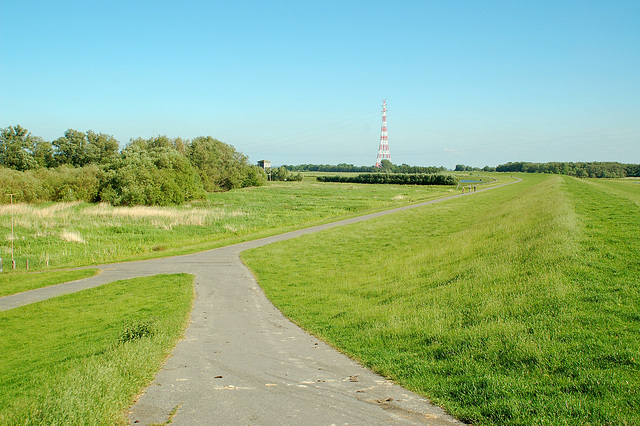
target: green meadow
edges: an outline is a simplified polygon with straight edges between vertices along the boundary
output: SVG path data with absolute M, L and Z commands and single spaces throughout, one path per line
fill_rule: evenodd
M 0 313 L 0 424 L 126 424 L 126 410 L 140 391 L 146 386 L 182 334 L 193 297 L 192 277 L 183 275 L 134 279 L 110 284 Z M 200 250 L 364 213 L 441 197 L 452 192 L 442 187 L 410 187 L 321 184 L 309 180 L 303 183 L 273 183 L 263 187 L 211 194 L 205 202 L 183 207 L 113 207 L 105 204 L 69 203 L 0 205 L 0 223 L 3 235 L 0 241 L 0 257 L 4 258 L 4 273 L 0 275 L 0 297 L 92 276 L 99 270 L 46 270 L 102 262 L 168 255 Z M 11 271 L 10 260 L 13 253 L 19 271 Z M 24 271 L 27 259 L 30 266 L 30 272 Z
M 126 411 L 143 388 L 148 385 L 183 333 L 187 323 L 194 295 L 192 275 L 178 274 L 126 280 L 6 311 L 0 313 L 0 425 L 60 425 L 64 424 L 101 425 L 127 424 Z
M 556 175 L 521 174 L 522 182 L 262 247 L 241 254 L 270 298 L 290 319 L 366 366 L 427 397 L 464 422 L 476 424 L 640 424 L 640 188 L 640 180 L 595 180 Z M 317 183 L 307 174 L 303 182 L 285 182 L 209 195 L 206 201 L 182 207 L 116 207 L 78 203 L 0 205 L 1 255 L 5 273 L 0 275 L 0 294 L 4 295 L 94 275 L 97 270 L 53 271 L 48 269 L 187 253 L 459 193 L 455 188 Z M 0 313 L 0 424 L 126 424 L 125 412 L 139 391 L 147 385 L 183 332 L 193 298 L 193 277 L 179 274 L 122 281 Z M 514 181 L 509 175 L 485 173 L 460 178 L 483 181 L 482 187 Z M 20 270 L 28 259 L 32 272 L 10 272 L 12 215 L 14 224 L 13 254 Z
M 91 204 L 82 202 L 33 204 L 0 205 L 0 256 L 3 260 L 4 273 L 11 272 L 12 238 L 11 227 L 12 215 L 14 224 L 13 253 L 17 271 L 25 271 L 27 262 L 31 271 L 173 255 L 199 251 L 249 239 L 262 237 L 356 215 L 442 197 L 456 192 L 455 188 L 433 186 L 427 187 L 383 185 L 325 184 L 310 180 L 303 182 L 274 182 L 262 187 L 253 187 L 209 194 L 205 201 L 178 207 L 116 207 L 106 204 Z M 509 177 L 503 176 L 500 181 L 509 181 Z
M 427 397 L 464 422 L 487 425 L 578 424 L 640 424 L 640 220 L 640 183 L 636 180 L 583 180 L 566 176 L 526 174 L 521 183 L 282 242 L 245 252 L 241 255 L 277 307 L 293 321 L 370 368 Z

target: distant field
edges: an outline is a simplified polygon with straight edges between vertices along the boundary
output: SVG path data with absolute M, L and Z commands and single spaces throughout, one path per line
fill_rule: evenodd
M 565 176 L 524 174 L 522 183 L 299 238 L 242 253 L 272 302 L 295 322 L 376 371 L 428 397 L 465 422 L 490 425 L 571 424 L 640 424 L 640 186 L 633 180 L 581 180 Z
M 114 207 L 104 204 L 71 203 L 0 205 L 0 255 L 4 260 L 4 273 L 11 270 L 8 260 L 11 255 L 11 214 L 14 213 L 14 255 L 18 270 L 24 270 L 28 259 L 30 270 L 87 265 L 123 260 L 164 256 L 196 251 L 312 225 L 359 214 L 438 198 L 456 192 L 453 188 L 381 185 L 332 184 L 310 181 L 301 182 L 273 182 L 266 186 L 211 194 L 205 202 L 179 207 Z M 500 180 L 509 181 L 508 176 L 496 174 Z

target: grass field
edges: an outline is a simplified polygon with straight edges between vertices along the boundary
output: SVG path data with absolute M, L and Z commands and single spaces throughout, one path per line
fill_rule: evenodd
M 137 395 L 151 380 L 182 334 L 187 322 L 193 299 L 193 277 L 185 274 L 177 274 L 125 280 L 18 308 L 0 313 L 0 424 L 59 425 L 65 424 L 100 425 L 128 424 L 125 411 Z
M 475 424 L 640 424 L 640 184 L 632 181 L 581 180 L 558 175 L 522 175 L 522 183 L 303 237 L 244 252 L 243 259 L 251 267 L 270 299 L 292 320 L 374 370 L 426 396 L 462 420 Z
M 31 271 L 171 255 L 198 251 L 239 241 L 269 235 L 363 213 L 438 198 L 451 193 L 454 189 L 447 187 L 431 187 L 380 185 L 324 184 L 310 181 L 271 183 L 267 186 L 210 194 L 205 202 L 181 207 L 113 207 L 102 204 L 73 203 L 0 205 L 0 258 L 4 258 L 4 272 L 10 272 L 8 260 L 11 256 L 11 223 L 13 215 L 14 226 L 13 243 L 17 269 L 24 270 L 27 260 Z M 509 180 L 508 176 L 501 176 L 501 180 Z
M 584 180 L 563 176 L 526 174 L 518 184 L 303 237 L 242 253 L 272 301 L 291 319 L 369 367 L 426 396 L 463 421 L 478 424 L 640 424 L 640 184 L 633 180 Z M 124 424 L 123 412 L 141 387 L 148 382 L 183 330 L 193 296 L 192 277 L 180 274 L 120 282 L 0 313 L 0 424 Z M 14 254 L 19 264 L 28 258 L 32 269 L 53 268 L 192 251 L 457 193 L 453 188 L 304 183 L 275 183 L 265 187 L 211 195 L 205 203 L 179 208 L 124 208 L 76 203 L 0 206 L 0 225 L 5 236 L 0 243 L 0 257 L 9 258 L 11 213 L 15 221 Z M 0 275 L 0 291 L 13 292 L 78 278 L 79 271 L 9 274 Z

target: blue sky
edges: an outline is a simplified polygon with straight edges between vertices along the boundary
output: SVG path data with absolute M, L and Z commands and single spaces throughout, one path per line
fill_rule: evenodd
M 266 158 L 276 164 L 329 163 L 374 164 L 379 144 L 382 100 L 387 99 L 389 145 L 393 164 L 453 166 L 459 163 L 483 167 L 513 161 L 616 161 L 640 164 L 640 3 L 636 1 L 194 1 L 3 1 L 0 5 L 0 128 L 19 124 L 47 140 L 57 139 L 69 128 L 112 134 L 124 145 L 132 138 L 159 135 L 187 138 L 208 134 L 232 145 L 255 161 Z

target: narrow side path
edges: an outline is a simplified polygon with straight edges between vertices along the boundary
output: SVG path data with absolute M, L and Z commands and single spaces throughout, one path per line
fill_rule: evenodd
M 131 410 L 130 417 L 131 424 L 165 423 L 170 419 L 177 425 L 212 424 L 384 424 L 393 423 L 447 425 L 460 423 L 424 398 L 410 392 L 371 372 L 307 333 L 286 319 L 268 300 L 238 255 L 241 251 L 337 226 L 344 225 L 475 193 L 466 193 L 354 218 L 190 255 L 100 266 L 101 274 L 90 278 L 0 298 L 0 311 L 121 279 L 165 273 L 187 272 L 196 276 L 196 294 L 191 321 L 186 333 L 152 383 Z

